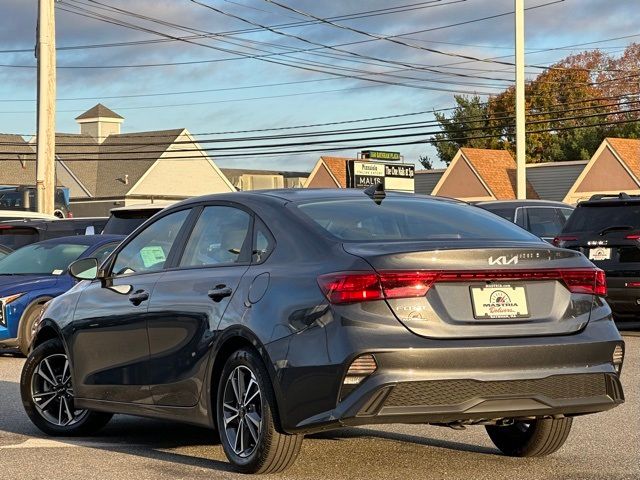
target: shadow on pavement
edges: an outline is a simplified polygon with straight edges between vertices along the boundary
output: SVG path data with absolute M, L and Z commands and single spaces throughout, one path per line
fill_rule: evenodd
M 495 455 L 500 455 L 499 450 L 477 445 L 426 437 L 414 435 L 383 431 L 359 427 L 361 428 L 346 428 L 338 430 L 309 435 L 305 438 L 313 439 L 338 440 L 353 438 L 376 438 L 408 443 L 424 446 L 434 447 L 467 452 Z

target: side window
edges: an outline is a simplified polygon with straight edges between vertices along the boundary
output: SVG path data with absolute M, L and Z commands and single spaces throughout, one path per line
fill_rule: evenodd
M 270 233 L 262 221 L 256 218 L 255 227 L 255 231 L 252 258 L 252 263 L 260 263 L 268 257 L 275 245 Z
M 559 208 L 559 210 L 561 214 L 564 219 L 563 226 L 569 218 L 573 212 L 573 209 L 565 208 Z
M 203 209 L 189 238 L 180 262 L 180 267 L 227 265 L 247 261 L 242 254 L 251 226 L 251 215 L 244 211 L 233 207 L 221 206 L 208 206 Z
M 566 221 L 565 217 L 555 208 L 548 208 L 533 207 L 527 208 L 527 212 L 529 224 L 529 231 L 534 234 L 540 237 L 553 237 L 561 231 Z
M 117 255 L 112 270 L 113 275 L 129 274 L 136 272 L 151 272 L 163 269 L 172 246 L 190 211 L 186 209 L 168 215 L 156 221 L 143 230 L 124 247 Z
M 95 250 L 91 255 L 92 258 L 96 258 L 98 262 L 98 265 L 101 265 L 102 263 L 115 248 L 117 247 L 118 243 L 109 243 L 111 244 L 104 245 Z

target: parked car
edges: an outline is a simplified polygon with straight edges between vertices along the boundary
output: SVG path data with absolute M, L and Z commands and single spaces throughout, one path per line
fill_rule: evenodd
M 107 221 L 107 217 L 94 217 L 92 218 L 58 219 L 54 220 L 20 220 L 0 222 L 0 244 L 7 246 L 15 250 L 26 245 L 48 239 L 74 235 L 92 235 L 102 232 Z
M 36 195 L 36 188 L 27 186 L 0 186 L 0 209 L 6 210 L 23 211 L 28 211 L 35 212 L 37 206 Z M 71 212 L 68 199 L 63 188 L 56 188 L 54 200 L 54 216 L 58 218 L 69 218 L 73 216 Z
M 102 260 L 116 247 L 123 237 L 94 235 L 57 238 L 29 245 L 10 254 L 0 261 L 0 347 L 7 348 L 18 347 L 26 356 L 31 339 L 34 322 L 46 302 L 70 289 L 77 282 L 68 272 L 69 264 L 79 258 L 94 257 Z
M 603 273 L 579 253 L 557 248 L 496 215 L 459 201 L 384 192 L 380 184 L 365 190 L 299 189 L 221 194 L 191 199 L 164 209 L 119 246 L 102 266 L 88 257 L 70 266 L 71 274 L 87 281 L 49 303 L 36 327 L 37 332 L 21 378 L 22 399 L 30 419 L 43 431 L 52 435 L 88 434 L 107 424 L 112 413 L 147 415 L 217 428 L 226 456 L 237 469 L 250 473 L 280 471 L 291 465 L 299 452 L 304 434 L 347 426 L 386 423 L 429 423 L 448 426 L 485 425 L 490 438 L 505 455 L 542 457 L 555 451 L 567 440 L 574 416 L 608 410 L 624 401 L 620 379 L 624 345 L 602 297 L 606 291 Z M 38 373 L 51 366 L 49 379 Z
M 148 219 L 172 203 L 170 202 L 154 202 L 156 203 L 138 204 L 110 209 L 110 215 L 102 233 L 109 234 L 128 235 Z
M 574 207 L 562 202 L 543 200 L 508 200 L 504 201 L 495 201 L 477 202 L 475 205 L 502 217 L 522 227 L 546 241 L 551 242 L 556 235 L 560 232 L 573 211 Z
M 611 307 L 616 321 L 640 323 L 640 196 L 631 196 L 624 193 L 616 195 L 594 195 L 590 200 L 580 202 L 575 211 L 561 232 L 554 240 L 554 245 L 579 251 L 589 258 L 594 264 L 605 271 L 608 285 L 607 301 Z
M 2 245 L 1 245 L 0 246 L 0 260 L 1 260 L 14 250 Z

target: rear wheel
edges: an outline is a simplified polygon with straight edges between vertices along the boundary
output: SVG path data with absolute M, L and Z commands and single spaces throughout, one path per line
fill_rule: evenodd
M 487 426 L 486 429 L 495 446 L 506 455 L 520 457 L 541 457 L 553 453 L 563 446 L 570 432 L 572 424 L 572 418 L 563 418 L 559 419 L 542 419 L 527 421 L 521 421 L 509 426 Z
M 111 414 L 90 411 L 76 408 L 74 404 L 74 395 L 72 379 L 69 361 L 61 341 L 57 339 L 52 339 L 35 348 L 28 357 L 22 371 L 21 380 L 21 392 L 22 402 L 26 412 L 33 423 L 41 430 L 49 435 L 62 436 L 84 435 L 93 433 L 104 426 L 111 418 Z
M 279 432 L 276 427 L 276 409 L 275 398 L 269 378 L 261 359 L 253 351 L 242 349 L 232 354 L 225 364 L 220 380 L 217 397 L 217 421 L 221 442 L 226 455 L 235 468 L 244 473 L 268 473 L 281 472 L 293 464 L 299 452 L 303 439 L 303 435 L 290 435 Z

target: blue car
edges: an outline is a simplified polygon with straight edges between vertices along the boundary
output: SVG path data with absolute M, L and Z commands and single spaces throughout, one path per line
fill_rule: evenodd
M 111 253 L 124 237 L 119 235 L 88 235 L 56 238 L 32 244 L 19 249 L 0 260 L 0 348 L 19 348 L 26 356 L 31 341 L 33 325 L 45 303 L 52 298 L 62 294 L 74 286 L 76 282 L 68 273 L 68 266 L 74 261 L 81 258 L 97 258 L 100 263 Z

